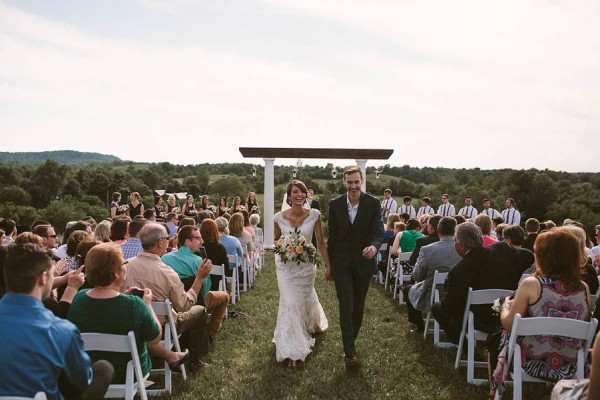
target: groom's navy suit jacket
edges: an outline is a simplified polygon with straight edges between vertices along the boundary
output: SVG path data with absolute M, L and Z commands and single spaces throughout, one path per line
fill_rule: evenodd
M 349 219 L 346 193 L 330 201 L 328 225 L 329 229 L 328 244 L 328 250 L 331 261 L 333 274 L 336 275 L 336 270 L 349 268 L 354 264 L 360 276 L 369 276 L 377 273 L 376 256 L 369 260 L 362 256 L 362 250 L 366 247 L 373 245 L 378 251 L 383 241 L 384 232 L 381 220 L 379 199 L 361 192 L 355 223 L 351 224 Z

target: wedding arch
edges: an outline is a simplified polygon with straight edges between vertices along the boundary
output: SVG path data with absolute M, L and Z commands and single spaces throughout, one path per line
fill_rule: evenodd
M 361 190 L 366 191 L 366 165 L 368 161 L 372 159 L 379 160 L 388 160 L 394 151 L 390 149 L 346 149 L 324 148 L 268 148 L 240 147 L 239 149 L 244 158 L 263 158 L 265 171 L 264 178 L 264 213 L 263 217 L 264 225 L 264 246 L 269 249 L 273 248 L 274 238 L 274 164 L 275 158 L 310 159 L 353 159 L 363 172 L 365 179 Z

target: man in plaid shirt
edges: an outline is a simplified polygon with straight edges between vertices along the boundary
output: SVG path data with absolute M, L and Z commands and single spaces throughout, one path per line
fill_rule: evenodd
M 147 219 L 143 218 L 135 217 L 131 222 L 128 227 L 129 239 L 124 243 L 120 245 L 123 253 L 123 258 L 126 260 L 135 257 L 144 250 L 143 249 L 139 237 L 139 233 L 141 229 L 148 221 Z

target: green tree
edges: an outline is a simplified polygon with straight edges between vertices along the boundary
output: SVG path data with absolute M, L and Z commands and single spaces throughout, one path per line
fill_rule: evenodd
M 22 206 L 30 205 L 31 201 L 31 195 L 27 191 L 20 187 L 14 185 L 10 185 L 0 189 L 0 203 L 4 203 L 11 202 L 18 205 L 24 205 Z
M 237 195 L 244 198 L 249 191 L 248 187 L 245 183 L 240 177 L 236 176 L 228 176 L 228 177 L 220 179 L 216 181 L 210 185 L 209 189 L 211 194 L 216 194 L 230 198 Z

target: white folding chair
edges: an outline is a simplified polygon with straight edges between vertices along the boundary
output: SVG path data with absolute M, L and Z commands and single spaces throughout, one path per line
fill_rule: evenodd
M 432 331 L 434 340 L 434 346 L 442 348 L 446 348 L 455 346 L 452 342 L 444 342 L 440 341 L 440 334 L 441 330 L 438 322 L 432 317 L 432 313 L 431 308 L 435 302 L 440 301 L 440 290 L 438 286 L 443 285 L 449 272 L 441 272 L 436 270 L 434 274 L 434 278 L 432 284 L 432 289 L 430 299 L 430 310 L 427 314 L 425 322 L 425 326 L 423 334 L 423 337 L 425 340 L 430 330 Z M 433 329 L 429 329 L 430 321 L 433 321 Z
M 33 396 L 35 397 L 30 397 L 10 396 L 0 396 L 0 400 L 46 400 L 47 398 L 46 394 L 43 392 L 38 392 Z
M 152 302 L 152 307 L 155 313 L 159 317 L 164 317 L 167 321 L 164 326 L 163 331 L 164 338 L 161 340 L 161 344 L 168 350 L 173 350 L 177 352 L 181 352 L 181 349 L 179 341 L 179 335 L 176 328 L 176 324 L 171 303 L 168 298 L 163 302 Z M 172 372 L 167 361 L 164 361 L 164 368 L 154 368 L 150 371 L 152 375 L 156 374 L 165 376 L 165 387 L 162 391 L 161 389 L 147 390 L 148 394 L 153 395 L 163 394 L 165 392 L 172 393 Z M 180 366 L 183 380 L 187 380 L 187 376 L 185 366 Z
M 537 335 L 549 335 L 562 336 L 582 340 L 582 347 L 578 350 L 577 359 L 577 367 L 574 379 L 583 379 L 585 370 L 585 361 L 594 336 L 598 321 L 594 318 L 589 322 L 581 321 L 567 318 L 549 317 L 542 317 L 522 318 L 520 314 L 516 314 L 513 322 L 506 363 L 513 363 L 513 372 L 509 373 L 513 380 L 513 399 L 522 399 L 522 382 L 546 382 L 546 381 L 532 377 L 522 370 L 521 357 L 521 348 L 517 341 L 518 337 Z M 500 398 L 498 391 L 496 391 L 495 399 Z
M 600 297 L 600 296 L 596 295 L 590 295 L 591 299 L 591 307 L 590 309 L 592 313 L 593 313 L 595 309 L 598 302 L 598 300 Z
M 217 265 L 213 264 L 212 269 L 211 267 L 210 275 L 217 276 L 221 278 L 219 282 L 219 288 L 218 286 L 219 291 L 227 291 L 226 286 L 226 280 L 227 278 L 225 274 L 226 269 L 226 265 Z M 228 315 L 227 309 L 225 313 L 225 319 L 226 317 L 227 319 Z
M 403 252 L 398 254 L 396 261 L 397 263 L 396 278 L 395 280 L 393 298 L 395 299 L 397 294 L 399 299 L 399 305 L 404 304 L 403 293 L 400 287 L 406 282 L 410 282 L 412 274 L 404 274 L 403 269 L 402 262 L 407 262 L 410 258 L 411 252 Z
M 475 329 L 474 313 L 470 310 L 471 305 L 483 305 L 487 304 L 492 305 L 496 299 L 502 296 L 509 296 L 512 292 L 511 290 L 501 289 L 492 289 L 474 290 L 469 287 L 462 324 L 462 328 L 455 360 L 455 369 L 458 369 L 460 365 L 467 365 L 467 382 L 471 384 L 475 384 L 479 385 L 488 383 L 488 379 L 474 379 L 474 368 L 487 368 L 487 362 L 475 362 L 474 358 L 476 341 L 483 341 L 487 339 L 488 333 Z M 465 336 L 467 340 L 467 360 L 461 359 Z
M 239 261 L 237 255 L 228 255 L 228 260 L 231 269 L 231 265 L 234 265 L 232 275 L 231 277 L 226 277 L 226 283 L 231 284 L 231 300 L 232 304 L 236 304 L 236 300 L 240 293 L 239 288 L 238 272 L 239 268 Z
M 97 333 L 81 333 L 84 346 L 86 352 L 93 351 L 100 351 L 126 353 L 130 353 L 132 359 L 128 362 L 126 372 L 126 384 L 111 384 L 104 398 L 124 398 L 127 400 L 133 400 L 135 395 L 139 393 L 141 400 L 147 400 L 147 393 L 145 388 L 147 376 L 143 376 L 134 333 L 131 331 L 126 335 L 120 335 Z
M 388 243 L 383 243 L 379 249 L 377 253 L 376 260 L 377 265 L 379 265 L 380 261 L 383 259 L 383 255 L 387 252 L 388 247 Z M 382 273 L 379 271 L 379 267 L 378 266 L 378 271 L 376 275 L 375 274 L 375 278 L 381 285 L 384 282 Z

